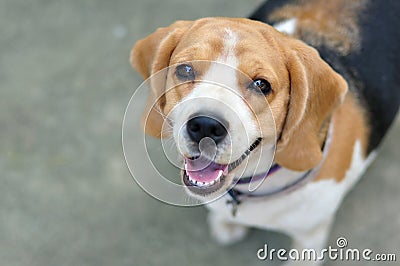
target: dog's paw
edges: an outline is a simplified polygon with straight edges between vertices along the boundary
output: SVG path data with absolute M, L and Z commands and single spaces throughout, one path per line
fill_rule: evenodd
M 211 235 L 215 240 L 218 243 L 222 245 L 230 245 L 240 241 L 245 237 L 248 231 L 247 227 L 241 225 L 230 223 L 214 214 L 210 213 L 208 219 L 210 227 Z

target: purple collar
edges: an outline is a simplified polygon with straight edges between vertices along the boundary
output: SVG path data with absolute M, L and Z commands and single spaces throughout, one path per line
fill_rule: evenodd
M 252 182 L 258 181 L 263 179 L 266 178 L 274 173 L 281 168 L 281 166 L 277 164 L 274 164 L 269 170 L 268 172 L 260 174 L 253 176 L 241 178 L 238 180 L 236 184 L 239 185 L 244 184 L 248 184 Z

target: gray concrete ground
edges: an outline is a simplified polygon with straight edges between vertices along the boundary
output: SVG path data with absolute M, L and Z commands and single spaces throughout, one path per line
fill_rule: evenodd
M 125 107 L 135 88 L 141 83 L 141 79 L 128 65 L 129 51 L 134 42 L 160 26 L 167 25 L 178 19 L 193 19 L 206 16 L 245 16 L 261 1 L 204 0 L 200 1 L 188 0 L 127 0 L 109 1 L 103 0 L 57 1 L 38 0 L 26 1 L 0 0 L 0 170 L 0 265 L 9 266 L 16 265 L 162 265 L 268 265 L 256 259 L 256 252 L 265 242 L 274 247 L 289 246 L 290 239 L 277 233 L 254 230 L 245 241 L 230 247 L 218 247 L 210 238 L 205 221 L 206 211 L 202 208 L 179 208 L 160 203 L 147 195 L 134 183 L 125 164 L 121 147 L 121 125 Z M 400 195 L 399 163 L 400 151 L 400 121 L 398 121 L 387 138 L 380 155 L 363 179 L 345 200 L 337 216 L 330 239 L 332 245 L 339 236 L 346 236 L 352 248 L 371 248 L 375 251 L 397 253 L 399 261 Z M 381 263 L 354 263 L 332 262 L 327 265 L 381 265 Z

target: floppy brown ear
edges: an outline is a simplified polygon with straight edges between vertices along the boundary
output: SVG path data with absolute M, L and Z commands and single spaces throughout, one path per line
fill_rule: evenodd
M 177 21 L 168 27 L 160 28 L 150 35 L 143 39 L 138 41 L 133 47 L 130 54 L 130 62 L 133 68 L 137 70 L 141 74 L 144 79 L 148 79 L 152 75 L 167 67 L 168 67 L 171 56 L 174 50 L 182 36 L 192 23 L 191 21 Z M 142 123 L 144 126 L 146 134 L 160 138 L 162 126 L 164 119 L 161 113 L 164 98 L 163 94 L 165 90 L 165 81 L 167 72 L 165 71 L 159 73 L 149 80 L 148 84 L 150 90 L 145 110 L 142 116 Z
M 288 112 L 278 145 L 275 157 L 276 162 L 287 168 L 298 171 L 302 171 L 310 169 L 316 166 L 321 161 L 322 157 L 321 143 L 319 140 L 318 135 L 324 121 L 328 119 L 338 105 L 342 102 L 347 91 L 347 82 L 324 61 L 320 57 L 316 50 L 299 41 L 293 41 L 291 45 L 291 49 L 288 53 L 287 65 L 290 77 L 290 96 L 288 108 Z

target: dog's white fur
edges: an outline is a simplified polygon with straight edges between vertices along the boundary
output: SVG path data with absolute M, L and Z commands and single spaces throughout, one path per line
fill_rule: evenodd
M 273 24 L 274 28 L 283 33 L 285 33 L 289 35 L 293 35 L 294 34 L 296 29 L 297 19 L 295 18 L 290 18 L 292 19 L 285 20 L 279 23 Z

